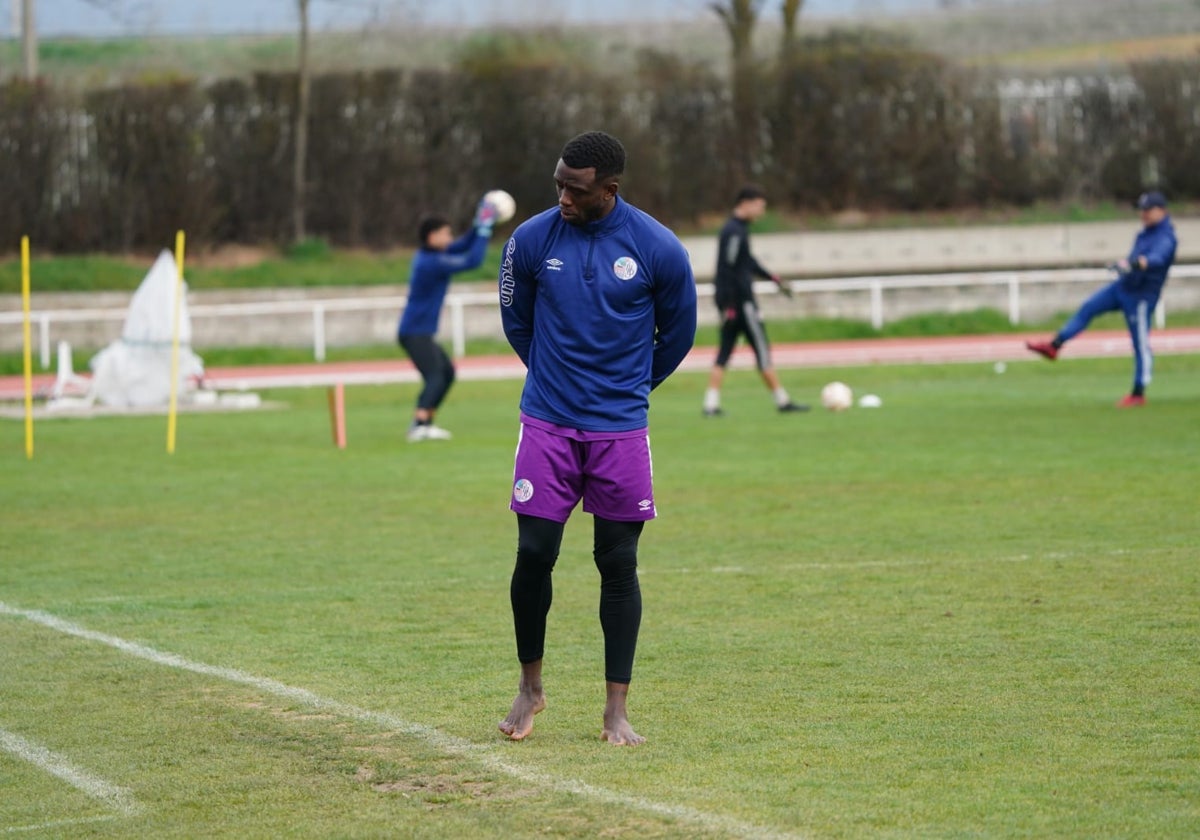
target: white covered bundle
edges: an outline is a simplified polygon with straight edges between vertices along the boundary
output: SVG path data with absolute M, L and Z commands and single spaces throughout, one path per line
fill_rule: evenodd
M 167 406 L 170 397 L 172 348 L 175 325 L 176 293 L 181 293 L 179 320 L 178 395 L 194 389 L 196 381 L 203 377 L 203 362 L 191 349 L 191 325 L 187 307 L 186 283 L 179 283 L 174 257 L 169 251 L 163 250 L 133 296 L 121 337 L 99 352 L 90 362 L 93 371 L 92 396 L 103 404 L 116 407 L 146 407 Z

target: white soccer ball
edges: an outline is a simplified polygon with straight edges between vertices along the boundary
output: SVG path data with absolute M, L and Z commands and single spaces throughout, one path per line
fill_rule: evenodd
M 516 211 L 516 206 L 514 198 L 504 190 L 497 189 L 487 192 L 483 198 L 485 202 L 491 204 L 496 211 L 496 224 L 502 224 L 512 219 Z
M 849 386 L 839 380 L 826 384 L 821 392 L 821 403 L 827 409 L 833 411 L 843 411 L 853 406 L 853 393 Z

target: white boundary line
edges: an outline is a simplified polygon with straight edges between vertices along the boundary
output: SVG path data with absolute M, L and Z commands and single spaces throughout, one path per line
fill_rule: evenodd
M 141 807 L 128 791 L 73 765 L 63 757 L 42 746 L 0 727 L 0 749 L 49 773 L 126 816 L 135 815 L 141 811 Z
M 802 835 L 777 830 L 685 806 L 664 803 L 599 787 L 576 779 L 564 778 L 514 763 L 496 754 L 497 747 L 473 742 L 391 714 L 374 711 L 323 697 L 310 691 L 234 669 L 194 662 L 178 655 L 91 630 L 42 611 L 17 608 L 0 601 L 0 614 L 24 619 L 65 634 L 111 647 L 129 655 L 168 667 L 238 684 L 321 711 L 408 735 L 448 755 L 468 758 L 488 769 L 545 789 L 572 794 L 595 801 L 634 809 L 690 824 L 710 832 L 719 832 L 757 840 L 800 840 Z

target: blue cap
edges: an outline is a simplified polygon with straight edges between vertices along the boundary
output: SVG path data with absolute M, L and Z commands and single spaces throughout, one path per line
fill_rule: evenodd
M 1168 205 L 1166 199 L 1163 193 L 1159 191 L 1151 191 L 1141 194 L 1137 200 L 1136 205 L 1137 209 L 1142 210 L 1147 210 L 1153 208 L 1164 208 Z

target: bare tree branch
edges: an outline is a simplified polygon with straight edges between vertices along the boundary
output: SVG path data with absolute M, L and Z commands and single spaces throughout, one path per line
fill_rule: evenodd
M 743 177 L 750 177 L 758 143 L 757 125 L 758 121 L 756 70 L 753 53 L 753 31 L 758 19 L 764 0 L 713 0 L 708 6 L 722 21 L 730 37 L 732 65 L 732 96 L 741 168 Z
M 21 7 L 21 25 L 23 72 L 26 79 L 33 80 L 38 76 L 38 48 L 37 31 L 34 16 L 34 7 L 33 0 L 22 0 Z
M 795 50 L 797 23 L 804 4 L 805 0 L 784 0 L 782 7 L 783 31 L 781 49 L 781 58 L 786 63 L 792 59 Z

